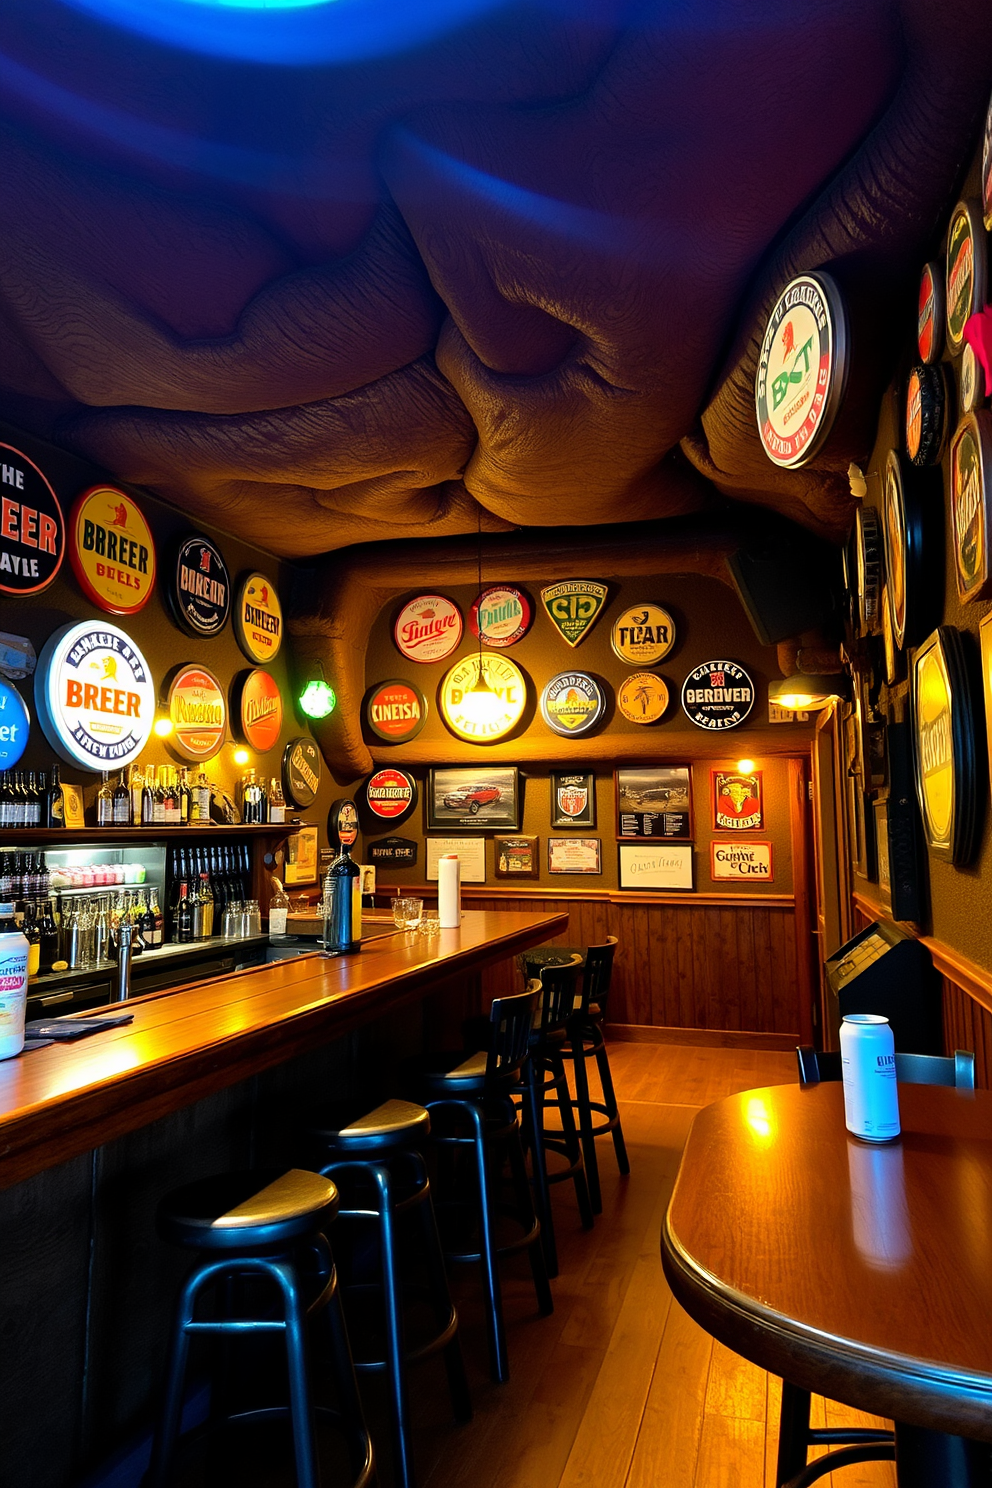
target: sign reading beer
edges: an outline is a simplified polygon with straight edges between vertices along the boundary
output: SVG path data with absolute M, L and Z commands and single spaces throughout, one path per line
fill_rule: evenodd
M 737 831 L 762 829 L 763 823 L 762 772 L 745 773 L 714 770 L 711 774 L 714 806 L 714 829 Z
M 622 716 L 631 722 L 644 725 L 657 723 L 667 710 L 669 702 L 669 691 L 665 681 L 653 673 L 641 672 L 628 676 L 617 688 L 617 707 Z
M 0 592 L 21 596 L 40 592 L 53 582 L 62 563 L 65 547 L 65 521 L 56 493 L 39 468 L 24 454 L 10 445 L 0 443 Z
M 607 599 L 608 587 L 600 582 L 582 579 L 560 581 L 541 590 L 542 603 L 551 621 L 570 646 L 576 647 L 592 629 Z
M 486 646 L 502 649 L 513 645 L 527 633 L 533 620 L 533 610 L 530 599 L 516 587 L 495 586 L 485 590 L 472 605 L 469 620 L 471 630 Z
M 912 717 L 915 740 L 916 786 L 928 847 L 958 866 L 970 862 L 977 844 L 981 819 L 976 762 L 974 705 L 971 693 L 970 673 L 960 631 L 942 625 L 915 653 L 912 669 Z
M 956 580 L 959 597 L 963 602 L 986 597 L 990 588 L 988 479 L 992 470 L 992 415 L 984 409 L 966 415 L 953 438 L 950 460 L 950 501 Z
M 156 696 L 150 670 L 140 650 L 126 633 L 109 623 L 87 620 L 62 627 L 54 633 L 42 650 L 35 676 L 35 698 L 42 728 L 50 744 L 64 761 L 95 771 L 123 768 L 134 762 L 146 745 L 154 723 Z
M 779 467 L 802 466 L 817 452 L 830 432 L 845 391 L 849 364 L 849 337 L 846 307 L 836 283 L 825 273 L 808 273 L 795 278 L 786 286 L 769 316 L 761 347 L 755 385 L 755 411 L 760 440 L 768 458 Z
M 482 743 L 497 739 L 505 735 L 520 722 L 527 700 L 526 682 L 522 672 L 508 657 L 491 654 L 474 654 L 456 663 L 446 674 L 440 687 L 439 702 L 442 717 L 451 731 L 464 740 Z M 492 695 L 484 712 L 478 713 L 474 706 L 476 695 L 473 691 L 479 679 L 480 665 L 483 677 Z
M 266 753 L 277 745 L 282 730 L 283 710 L 280 690 L 274 678 L 265 669 L 254 669 L 244 674 L 239 683 L 238 713 L 241 737 L 248 746 L 260 753 Z
M 725 731 L 735 728 L 746 720 L 754 706 L 755 694 L 753 681 L 744 668 L 732 661 L 717 660 L 704 663 L 694 669 L 685 680 L 682 691 L 682 706 L 687 716 L 696 726 L 709 731 Z
M 303 809 L 311 805 L 318 793 L 321 777 L 321 759 L 319 751 L 313 740 L 301 736 L 291 740 L 284 750 L 282 761 L 282 782 L 285 796 L 296 809 Z
M 359 827 L 358 811 L 354 801 L 348 798 L 342 798 L 333 802 L 329 810 L 327 828 L 329 841 L 333 847 L 353 846 L 358 837 Z
M 946 257 L 946 321 L 948 349 L 953 353 L 960 351 L 963 342 L 964 328 L 969 318 L 981 309 L 985 301 L 987 274 L 987 259 L 986 244 L 979 203 L 970 199 L 959 202 L 952 215 L 948 233 Z
M 231 604 L 231 583 L 227 567 L 219 549 L 209 538 L 196 534 L 183 539 L 177 554 L 169 592 L 171 609 L 178 626 L 192 636 L 210 638 L 220 634 L 227 622 Z
M 376 772 L 361 785 L 359 798 L 373 818 L 398 825 L 410 815 L 416 804 L 418 793 L 416 781 L 408 772 L 390 767 Z
M 254 571 L 243 579 L 238 588 L 234 624 L 238 642 L 245 655 L 251 660 L 261 662 L 271 661 L 278 655 L 282 642 L 283 620 L 281 606 L 274 584 L 266 575 Z
M 943 276 L 938 262 L 926 263 L 921 276 L 918 303 L 917 343 L 919 356 L 925 364 L 935 363 L 939 358 L 943 348 L 944 336 L 945 310 Z
M 905 447 L 911 462 L 918 467 L 926 467 L 938 463 L 943 450 L 947 425 L 948 395 L 947 379 L 943 366 L 919 364 L 911 369 L 907 382 L 905 410 Z
M 441 595 L 429 594 L 419 596 L 405 604 L 398 614 L 394 626 L 394 642 L 403 655 L 416 662 L 426 664 L 444 659 L 454 651 L 460 642 L 463 632 L 462 613 L 455 603 Z
M 563 672 L 552 678 L 543 689 L 540 701 L 541 714 L 548 727 L 561 736 L 577 736 L 589 732 L 600 720 L 605 709 L 605 695 L 599 683 L 589 674 L 576 672 Z
M 198 663 L 181 666 L 171 679 L 168 695 L 168 710 L 173 729 L 167 740 L 168 746 L 184 759 L 195 762 L 204 762 L 214 757 L 220 750 L 224 742 L 227 722 L 227 705 L 223 689 L 214 675 Z
M 416 865 L 418 854 L 418 845 L 416 841 L 398 836 L 390 836 L 368 844 L 367 851 L 370 862 L 376 865 L 390 865 L 411 867 Z
M 30 716 L 26 705 L 17 690 L 8 683 L 0 679 L 0 770 L 9 769 L 17 763 L 25 749 L 30 734 Z
M 156 555 L 153 535 L 138 505 L 124 492 L 112 486 L 97 485 L 83 492 L 75 502 L 69 522 L 69 556 L 74 573 L 85 595 L 96 606 L 113 614 L 129 615 L 143 609 L 156 585 Z
M 415 738 L 424 726 L 428 710 L 427 700 L 419 688 L 406 680 L 395 679 L 377 684 L 366 694 L 364 709 L 366 724 L 377 737 L 387 743 L 403 743 Z
M 772 857 L 772 842 L 734 842 L 714 839 L 711 843 L 711 877 L 712 881 L 739 880 L 754 882 L 760 880 L 773 882 Z
M 614 623 L 611 636 L 612 649 L 620 659 L 643 665 L 653 665 L 669 654 L 675 642 L 675 626 L 671 615 L 659 605 L 646 604 L 629 608 Z
M 563 773 L 552 771 L 551 776 L 552 810 L 551 815 L 552 828 L 574 827 L 581 828 L 596 827 L 595 779 L 593 773 Z

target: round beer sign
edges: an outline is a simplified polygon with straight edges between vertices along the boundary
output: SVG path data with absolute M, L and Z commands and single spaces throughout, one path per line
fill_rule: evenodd
M 825 273 L 808 273 L 795 278 L 786 286 L 769 316 L 761 348 L 755 386 L 755 409 L 760 441 L 770 461 L 783 468 L 802 466 L 817 452 L 831 430 L 846 387 L 849 362 L 849 337 L 846 307 L 836 283 Z
M 969 318 L 982 308 L 985 300 L 987 276 L 987 260 L 986 243 L 979 204 L 971 199 L 959 202 L 953 213 L 948 231 L 945 284 L 947 343 L 952 354 L 959 352 L 963 342 L 964 328 Z
M 5 770 L 15 765 L 21 757 L 27 744 L 30 731 L 30 714 L 18 690 L 5 681 L 0 680 L 0 770 Z
M 259 571 L 247 575 L 239 584 L 235 612 L 235 632 L 241 649 L 250 660 L 264 663 L 272 660 L 278 655 L 282 642 L 283 618 L 279 598 L 273 582 Z
M 685 680 L 682 691 L 682 706 L 686 714 L 695 725 L 708 731 L 725 731 L 735 728 L 745 721 L 754 707 L 755 693 L 753 681 L 745 669 L 738 664 L 728 660 L 714 660 L 702 664 L 694 669 Z
M 66 538 L 65 521 L 56 493 L 40 469 L 28 457 L 12 446 L 0 442 L 0 593 L 22 596 L 40 592 L 53 582 L 63 562 Z
M 617 689 L 617 706 L 623 717 L 636 724 L 651 724 L 659 721 L 667 710 L 669 702 L 669 690 L 664 681 L 653 673 L 641 672 L 627 677 Z
M 886 459 L 884 488 L 883 529 L 888 610 L 894 644 L 901 649 L 905 643 L 907 615 L 907 532 L 904 485 L 900 460 L 896 450 L 890 450 Z
M 602 718 L 606 705 L 606 699 L 602 688 L 595 678 L 585 673 L 569 671 L 558 674 L 545 685 L 540 700 L 540 710 L 545 723 L 557 734 L 568 737 L 578 736 L 591 731 Z
M 520 589 L 507 586 L 495 586 L 484 590 L 470 608 L 469 622 L 472 633 L 480 639 L 485 646 L 500 649 L 512 646 L 526 634 L 533 620 L 533 608 L 530 600 Z
M 168 695 L 168 710 L 173 729 L 167 740 L 168 746 L 184 759 L 194 762 L 204 762 L 214 757 L 220 750 L 224 742 L 227 722 L 227 703 L 221 684 L 211 672 L 197 663 L 181 666 L 171 679 Z
M 416 737 L 424 726 L 428 710 L 427 698 L 415 685 L 402 678 L 375 684 L 366 695 L 364 707 L 365 721 L 371 732 L 384 742 L 393 744 L 406 742 Z
M 961 359 L 959 385 L 959 407 L 962 414 L 971 412 L 985 401 L 986 393 L 984 382 L 984 373 L 973 346 L 969 343 L 965 343 Z
M 447 727 L 458 737 L 471 742 L 484 743 L 503 737 L 519 723 L 527 703 L 527 686 L 523 673 L 509 658 L 497 653 L 476 654 L 458 661 L 445 675 L 439 692 L 440 710 Z M 481 661 L 482 676 L 490 692 L 481 694 L 485 706 L 478 708 L 474 690 L 479 679 Z
M 278 743 L 283 723 L 283 708 L 280 690 L 274 678 L 265 669 L 254 669 L 244 674 L 239 686 L 239 717 L 241 737 L 248 746 L 260 753 L 267 753 Z
M 124 492 L 112 486 L 97 485 L 83 492 L 76 501 L 71 512 L 69 554 L 73 570 L 83 592 L 94 605 L 112 614 L 129 615 L 142 609 L 151 596 L 156 581 L 156 553 L 153 535 L 137 503 Z
M 343 798 L 332 803 L 328 816 L 328 838 L 332 847 L 353 846 L 358 837 L 359 821 L 356 805 L 351 799 Z
M 417 795 L 416 781 L 408 772 L 394 768 L 387 768 L 376 772 L 361 786 L 361 797 L 370 814 L 378 820 L 398 825 L 410 815 L 416 805 Z
M 43 648 L 35 675 L 35 698 L 42 728 L 50 744 L 64 761 L 95 771 L 125 768 L 136 760 L 147 743 L 153 726 L 156 703 L 155 689 L 149 668 L 140 650 L 125 632 L 108 623 L 89 620 L 71 624 L 56 631 Z
M 426 664 L 444 659 L 456 649 L 462 637 L 463 625 L 461 612 L 457 605 L 440 595 L 428 594 L 412 599 L 401 608 L 394 625 L 394 641 L 401 653 L 409 659 Z
M 231 581 L 223 556 L 216 544 L 204 536 L 197 534 L 183 540 L 177 552 L 168 593 L 171 610 L 178 626 L 188 634 L 200 638 L 212 638 L 222 632 L 229 618 L 231 603 Z
M 990 581 L 987 484 L 992 466 L 992 415 L 985 409 L 965 415 L 955 435 L 951 450 L 951 521 L 958 595 L 963 602 L 986 596 Z
M 631 607 L 624 611 L 614 623 L 611 635 L 611 644 L 616 655 L 622 660 L 643 665 L 652 665 L 667 656 L 675 642 L 676 635 L 674 622 L 670 614 L 659 605 L 649 603 Z
M 943 348 L 945 315 L 943 276 L 938 262 L 926 263 L 922 273 L 919 290 L 917 335 L 919 356 L 926 365 L 938 361 Z
M 301 736 L 291 740 L 284 750 L 282 762 L 282 783 L 285 794 L 291 805 L 302 810 L 312 804 L 318 792 L 321 778 L 321 759 L 319 751 L 313 740 Z

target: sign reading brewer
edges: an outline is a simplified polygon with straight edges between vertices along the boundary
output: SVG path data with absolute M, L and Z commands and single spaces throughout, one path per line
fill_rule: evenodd
M 35 697 L 42 728 L 50 744 L 65 761 L 95 771 L 126 767 L 137 759 L 151 735 L 156 705 L 155 690 L 150 671 L 142 653 L 126 633 L 110 624 L 90 620 L 71 624 L 56 631 L 43 648 L 35 676 Z
M 156 580 L 156 550 L 152 533 L 137 503 L 124 492 L 112 486 L 98 485 L 85 490 L 75 502 L 70 519 L 70 561 L 80 587 L 94 605 L 113 614 L 130 615 L 142 609 L 151 596 Z
M 825 272 L 800 275 L 785 287 L 768 319 L 760 353 L 755 386 L 755 411 L 760 440 L 769 460 L 783 468 L 804 465 L 822 445 L 833 424 L 846 387 L 849 361 L 849 337 L 846 308 L 836 283 Z
M 754 705 L 755 693 L 752 677 L 738 664 L 724 659 L 702 663 L 687 677 L 682 690 L 682 705 L 686 714 L 696 726 L 709 731 L 724 731 L 737 727 L 747 719 Z
M 267 576 L 259 572 L 247 574 L 239 586 L 235 616 L 235 632 L 241 649 L 250 660 L 261 662 L 271 661 L 277 656 L 281 647 L 283 623 L 280 601 L 274 585 Z
M 174 617 L 178 626 L 192 636 L 207 638 L 214 637 L 224 629 L 230 612 L 231 598 L 230 578 L 225 561 L 218 547 L 209 538 L 196 534 L 183 540 L 177 553 L 169 596 Z
M 24 453 L 9 445 L 0 442 L 0 593 L 24 595 L 40 592 L 53 582 L 62 563 L 65 546 L 65 521 L 56 493 L 39 468 Z

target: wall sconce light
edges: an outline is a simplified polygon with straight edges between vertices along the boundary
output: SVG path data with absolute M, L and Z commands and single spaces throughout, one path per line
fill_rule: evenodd
M 153 728 L 155 735 L 160 738 L 168 738 L 173 732 L 173 723 L 171 718 L 167 715 L 162 715 L 155 719 Z
M 242 767 L 248 765 L 250 758 L 250 754 L 245 748 L 235 748 L 233 755 L 234 763 Z
M 834 701 L 838 701 L 850 695 L 849 679 L 844 675 L 815 675 L 799 673 L 789 677 L 770 681 L 768 692 L 769 700 L 785 710 L 799 712 L 818 711 Z
M 738 774 L 749 775 L 753 773 L 755 768 L 755 764 L 753 760 L 746 758 L 737 760 L 736 769 Z
M 336 707 L 336 695 L 332 687 L 322 679 L 308 679 L 298 698 L 298 706 L 302 714 L 311 719 L 320 720 L 330 715 Z

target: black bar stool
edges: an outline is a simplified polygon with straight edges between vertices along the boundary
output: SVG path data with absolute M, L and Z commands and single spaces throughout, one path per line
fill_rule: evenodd
M 374 1285 L 381 1294 L 385 1317 L 386 1358 L 370 1360 L 356 1359 L 355 1368 L 388 1371 L 391 1395 L 396 1480 L 404 1488 L 412 1488 L 415 1482 L 405 1367 L 443 1350 L 453 1410 L 457 1421 L 471 1421 L 472 1408 L 457 1329 L 458 1316 L 450 1295 L 425 1162 L 420 1148 L 430 1136 L 430 1116 L 423 1106 L 392 1099 L 369 1112 L 356 1105 L 332 1107 L 320 1114 L 310 1128 L 310 1138 L 322 1150 L 322 1173 L 337 1183 L 341 1197 L 338 1220 L 374 1222 L 379 1244 L 380 1281 Z M 400 1255 L 397 1245 L 397 1220 L 406 1215 L 419 1223 L 422 1256 L 426 1264 L 429 1292 L 438 1332 L 414 1349 L 406 1349 L 400 1278 Z M 345 1300 L 365 1287 L 344 1283 Z M 353 1318 L 352 1336 L 359 1336 Z
M 354 1488 L 364 1488 L 373 1478 L 373 1450 L 360 1401 L 332 1255 L 324 1231 L 337 1213 L 338 1197 L 334 1183 L 316 1173 L 296 1170 L 221 1174 L 173 1191 L 160 1202 L 157 1227 L 163 1240 L 201 1252 L 183 1287 L 173 1327 L 165 1395 L 155 1434 L 146 1488 L 167 1488 L 172 1480 L 190 1338 L 200 1334 L 228 1336 L 280 1332 L 284 1335 L 289 1385 L 289 1406 L 242 1412 L 225 1417 L 230 1421 L 257 1421 L 290 1415 L 298 1488 L 320 1488 L 310 1395 L 306 1326 L 308 1317 L 321 1317 L 327 1326 L 330 1360 L 341 1409 L 339 1414 L 350 1449 Z M 267 1281 L 268 1305 L 258 1307 L 250 1315 L 197 1318 L 197 1303 L 205 1289 L 219 1288 L 223 1313 L 223 1295 L 248 1276 Z M 314 1264 L 315 1284 L 307 1277 L 301 1262 L 306 1254 Z M 317 1292 L 307 1304 L 306 1291 Z M 272 1299 L 281 1315 L 273 1316 Z

